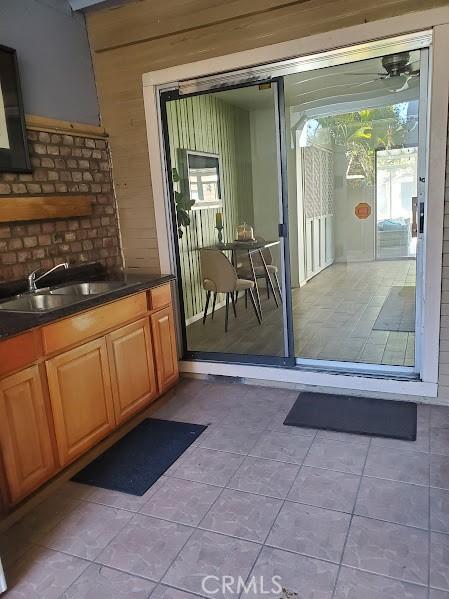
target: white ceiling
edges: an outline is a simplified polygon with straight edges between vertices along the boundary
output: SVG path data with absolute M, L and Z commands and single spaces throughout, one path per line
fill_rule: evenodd
M 295 112 L 315 111 L 332 105 L 333 111 L 342 111 L 345 105 L 361 101 L 369 105 L 373 103 L 396 103 L 418 98 L 419 92 L 419 78 L 409 79 L 408 89 L 400 92 L 391 92 L 388 88 L 388 82 L 380 78 L 380 74 L 387 73 L 382 66 L 382 58 L 375 58 L 353 63 L 289 75 L 284 78 L 286 107 L 295 107 Z M 268 108 L 274 105 L 273 89 L 260 89 L 255 86 L 216 93 L 222 100 L 247 110 Z M 414 63 L 419 61 L 419 51 L 411 52 L 411 59 Z

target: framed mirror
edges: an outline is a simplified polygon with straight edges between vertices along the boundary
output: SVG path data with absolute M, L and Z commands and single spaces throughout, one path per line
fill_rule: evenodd
M 24 114 L 19 77 L 16 50 L 0 45 L 0 172 L 31 172 L 31 166 L 28 149 Z

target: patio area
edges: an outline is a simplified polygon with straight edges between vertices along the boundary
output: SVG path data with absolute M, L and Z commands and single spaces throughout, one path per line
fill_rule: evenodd
M 297 397 L 298 391 L 185 379 L 156 410 L 149 411 L 152 417 L 208 424 L 207 430 L 142 498 L 68 482 L 1 537 L 0 545 L 10 589 L 6 597 L 25 599 L 87 599 L 116 598 L 188 599 L 195 597 L 233 597 L 233 588 L 223 589 L 211 578 L 208 593 L 201 584 L 204 577 L 232 576 L 246 581 L 263 579 L 269 592 L 272 576 L 279 576 L 283 592 L 264 593 L 251 589 L 252 596 L 316 599 L 449 599 L 449 408 L 418 406 L 418 437 L 415 443 L 283 426 L 283 420 Z

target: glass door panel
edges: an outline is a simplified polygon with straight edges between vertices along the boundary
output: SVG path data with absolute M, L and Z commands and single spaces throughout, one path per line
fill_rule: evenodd
M 416 261 L 419 253 L 417 211 L 418 158 L 421 140 L 419 118 L 421 97 L 421 60 L 426 51 L 416 50 L 317 70 L 292 74 L 285 77 L 286 131 L 287 140 L 292 314 L 296 356 L 302 361 L 361 363 L 385 366 L 414 366 L 416 307 Z
M 277 82 L 272 82 L 181 97 L 178 92 L 169 92 L 162 95 L 163 118 L 177 251 L 179 281 L 182 292 L 183 331 L 185 356 L 212 358 L 225 354 L 239 360 L 285 362 L 288 357 L 285 310 L 286 288 L 284 239 L 279 236 L 282 215 L 280 118 Z
M 376 150 L 375 170 L 376 188 L 376 255 L 378 260 L 392 258 L 411 258 L 416 257 L 417 233 L 417 188 L 418 166 L 418 147 L 407 147 Z

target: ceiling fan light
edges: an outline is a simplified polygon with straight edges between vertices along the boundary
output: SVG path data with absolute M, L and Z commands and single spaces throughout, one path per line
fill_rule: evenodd
M 400 74 L 396 75 L 392 75 L 383 79 L 383 85 L 391 92 L 397 92 L 403 89 L 407 82 L 410 75 L 404 74 Z

